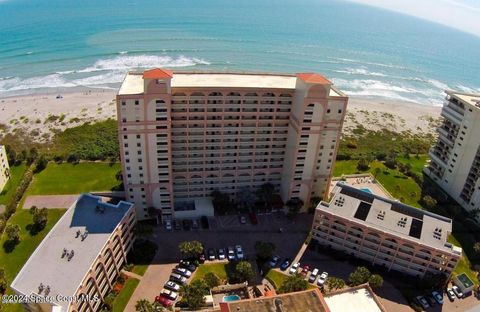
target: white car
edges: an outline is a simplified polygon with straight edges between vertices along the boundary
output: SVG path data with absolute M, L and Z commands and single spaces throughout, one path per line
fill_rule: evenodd
M 323 272 L 320 276 L 317 282 L 317 285 L 322 286 L 324 285 L 328 277 L 328 273 L 327 272 Z
M 172 224 L 171 220 L 166 220 L 164 226 L 165 224 L 165 229 L 170 231 L 171 229 L 172 231 Z
M 316 279 L 319 272 L 319 271 L 316 267 L 312 272 L 309 277 L 309 281 L 310 283 L 314 283 Z
M 174 282 L 171 281 L 167 281 L 164 286 L 164 288 L 174 291 L 178 292 L 180 290 L 180 286 Z
M 452 288 L 452 290 L 459 299 L 463 298 L 463 294 L 458 286 L 454 285 Z
M 189 278 L 192 274 L 192 272 L 184 268 L 175 268 L 173 271 L 187 278 Z
M 235 246 L 236 256 L 238 260 L 244 260 L 245 257 L 242 249 L 241 245 L 237 245 Z
M 453 292 L 451 288 L 447 288 L 446 292 L 449 299 L 449 300 L 453 302 L 454 301 L 456 296 L 454 292 Z
M 300 267 L 300 263 L 298 262 L 296 263 L 294 263 L 290 268 L 289 272 L 290 274 L 294 274 L 297 273 L 298 268 Z
M 178 294 L 175 292 L 170 290 L 164 289 L 163 288 L 160 294 L 160 295 L 167 298 L 171 300 L 176 300 L 178 298 Z
M 174 282 L 179 283 L 183 285 L 185 285 L 187 281 L 187 278 L 177 273 L 172 273 L 170 276 L 170 280 Z
M 235 252 L 233 247 L 228 247 L 227 250 L 227 257 L 229 261 L 231 261 L 235 260 Z

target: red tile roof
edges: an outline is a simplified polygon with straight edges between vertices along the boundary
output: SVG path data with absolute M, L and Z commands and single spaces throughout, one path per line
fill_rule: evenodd
M 319 74 L 315 73 L 297 73 L 297 77 L 307 83 L 314 84 L 327 84 L 331 85 L 333 83 L 327 79 L 323 76 Z
M 143 75 L 143 79 L 159 79 L 172 78 L 173 76 L 173 72 L 169 70 L 157 68 L 153 69 L 144 71 Z

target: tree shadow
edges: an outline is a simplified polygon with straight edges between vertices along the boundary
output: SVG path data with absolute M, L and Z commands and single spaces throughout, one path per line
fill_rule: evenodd
M 29 232 L 30 236 L 35 236 L 44 229 L 46 225 L 29 224 L 24 228 Z
M 4 242 L 3 247 L 4 250 L 7 254 L 12 252 L 19 243 L 19 241 L 17 240 L 8 240 Z

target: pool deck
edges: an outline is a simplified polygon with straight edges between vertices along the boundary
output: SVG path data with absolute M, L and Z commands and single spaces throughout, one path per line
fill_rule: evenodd
M 372 175 L 368 174 L 362 174 L 358 175 L 347 175 L 340 178 L 340 177 L 332 179 L 330 186 L 330 191 L 332 191 L 334 187 L 338 182 L 342 182 L 347 184 L 358 189 L 369 189 L 373 194 L 387 198 L 394 199 L 389 192 L 385 190 L 383 186 L 378 182 L 375 179 Z

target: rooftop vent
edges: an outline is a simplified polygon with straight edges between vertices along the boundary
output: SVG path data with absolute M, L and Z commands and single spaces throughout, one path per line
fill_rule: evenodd
M 81 241 L 83 241 L 87 238 L 88 234 L 88 232 L 86 229 L 85 231 L 81 237 Z
M 51 291 L 50 286 L 46 286 L 44 294 L 45 296 L 49 296 L 48 295 L 50 292 Z
M 81 231 L 79 230 L 77 230 L 76 233 L 76 237 L 74 238 L 78 238 L 81 234 Z
M 433 237 L 439 240 L 441 239 L 442 233 L 442 229 L 437 227 L 438 228 L 435 228 L 433 235 Z
M 95 211 L 98 213 L 103 214 L 105 211 L 105 207 L 101 205 L 96 205 Z
M 73 249 L 68 255 L 67 260 L 69 261 L 73 258 L 74 254 L 74 253 Z
M 397 223 L 397 226 L 404 228 L 405 228 L 407 222 L 407 218 L 406 217 L 402 217 Z
M 45 288 L 46 287 L 42 284 L 44 283 L 40 283 L 39 287 L 38 288 L 38 293 L 41 294 L 42 292 Z
M 68 253 L 67 249 L 65 248 L 64 248 L 62 253 L 61 258 L 64 258 Z
M 378 219 L 383 221 L 385 216 L 385 211 L 380 210 L 377 215 L 377 219 Z

